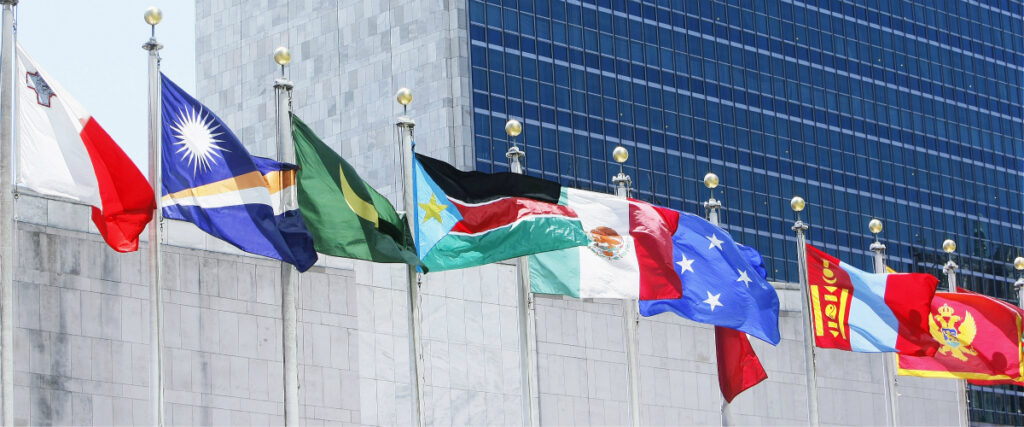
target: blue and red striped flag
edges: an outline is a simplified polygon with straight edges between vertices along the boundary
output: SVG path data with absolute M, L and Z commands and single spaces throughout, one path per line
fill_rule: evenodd
M 928 321 L 930 306 L 938 281 L 934 276 L 919 273 L 897 274 L 877 274 L 867 273 L 841 261 L 808 244 L 807 249 L 808 275 L 813 329 L 816 345 L 822 348 L 833 348 L 858 352 L 894 352 L 907 355 L 930 356 L 938 349 L 938 343 L 931 338 Z

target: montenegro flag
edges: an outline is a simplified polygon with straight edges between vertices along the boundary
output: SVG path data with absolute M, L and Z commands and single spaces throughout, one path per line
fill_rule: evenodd
M 1024 371 L 1021 364 L 1021 340 L 1023 311 L 1018 307 L 997 299 L 980 294 L 967 292 L 955 293 L 940 293 L 935 294 L 931 304 L 931 312 L 928 319 L 930 335 L 941 345 L 933 357 L 918 357 L 899 355 L 898 374 L 908 376 L 966 379 L 988 384 L 1007 383 L 1019 383 L 1024 380 Z

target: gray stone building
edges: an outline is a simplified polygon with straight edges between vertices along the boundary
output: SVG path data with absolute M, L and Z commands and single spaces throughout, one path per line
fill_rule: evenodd
M 412 87 L 415 99 L 408 113 L 417 121 L 417 150 L 468 169 L 473 163 L 465 0 L 266 1 L 251 2 L 197 1 L 197 97 L 223 118 L 256 155 L 275 154 L 273 81 L 279 70 L 270 57 L 276 45 L 290 46 L 294 57 L 287 74 L 295 82 L 294 111 L 390 200 L 400 201 L 401 181 L 395 121 L 401 110 L 392 97 L 397 87 Z M 89 222 L 89 207 L 22 195 L 18 200 L 16 296 L 16 415 L 18 424 L 148 424 L 149 348 L 146 244 L 136 253 L 118 254 L 108 249 Z M 281 425 L 283 414 L 279 262 L 243 254 L 186 223 L 169 221 L 164 263 L 166 413 L 169 425 Z M 405 268 L 322 256 L 320 262 L 300 278 L 299 301 L 300 412 L 306 425 L 406 425 L 412 422 Z M 422 290 L 426 423 L 440 425 L 522 424 L 515 264 L 503 263 L 476 268 L 427 275 Z M 567 298 L 539 298 L 536 308 L 541 422 L 546 425 L 621 425 L 629 423 L 626 362 L 621 305 L 614 301 L 580 301 Z M 719 424 L 722 399 L 718 389 L 713 328 L 665 314 L 639 322 L 642 425 Z M 733 411 L 739 424 L 805 424 L 807 420 L 800 300 L 795 284 L 776 284 L 782 304 L 782 342 L 776 347 L 751 340 L 770 378 L 734 400 Z M 883 356 L 818 350 L 817 369 L 822 423 L 884 425 Z M 905 424 L 946 425 L 959 424 L 954 381 L 900 377 L 898 384 L 900 419 Z

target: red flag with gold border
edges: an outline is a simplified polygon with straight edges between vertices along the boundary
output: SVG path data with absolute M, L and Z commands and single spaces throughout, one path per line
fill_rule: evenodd
M 1024 371 L 1021 364 L 1022 359 L 1021 340 L 1023 311 L 1019 308 L 997 299 L 976 293 L 938 293 L 933 298 L 929 315 L 929 329 L 933 339 L 941 345 L 933 357 L 898 356 L 898 375 L 943 378 L 961 378 L 989 384 L 1006 383 L 1018 383 L 1024 380 Z

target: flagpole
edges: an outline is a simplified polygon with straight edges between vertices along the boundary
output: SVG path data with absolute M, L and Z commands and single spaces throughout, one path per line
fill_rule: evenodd
M 707 212 L 708 221 L 715 226 L 720 226 L 719 210 L 721 209 L 721 202 L 714 198 L 714 189 L 718 186 L 720 181 L 716 173 L 708 172 L 703 179 L 703 183 L 711 192 L 709 199 L 703 205 Z M 723 398 L 721 409 L 721 421 L 723 427 L 728 426 L 735 425 L 735 421 L 732 414 L 730 403 Z
M 518 273 L 519 278 L 517 287 L 520 340 L 520 360 L 524 418 L 523 424 L 536 427 L 540 425 L 539 412 L 539 389 L 536 356 L 536 324 L 534 298 L 530 285 L 528 256 L 518 257 Z M 522 124 L 518 120 L 510 119 L 505 126 L 506 133 L 511 138 L 511 143 L 506 155 L 509 161 L 511 173 L 523 174 L 522 160 L 526 154 L 517 147 L 515 138 L 522 132 Z
M 1024 257 L 1018 255 L 1015 259 L 1013 264 L 1018 273 L 1019 278 L 1014 285 L 1015 289 L 1018 294 L 1018 306 L 1024 310 Z
M 14 78 L 13 62 L 15 50 L 14 37 L 14 8 L 19 0 L 2 0 L 3 10 L 3 45 L 0 54 L 0 107 L 2 113 L 0 120 L 0 179 L 0 240 L 2 247 L 0 254 L 0 382 L 2 422 L 7 426 L 14 426 L 14 355 L 13 340 L 14 322 L 13 308 L 14 231 L 15 227 L 12 173 L 14 159 L 12 158 L 13 140 L 13 100 Z
M 413 418 L 415 424 L 422 427 L 425 423 L 423 401 L 424 367 L 423 352 L 421 338 L 421 326 L 420 319 L 421 315 L 419 289 L 420 285 L 418 273 L 415 266 L 409 266 L 407 270 L 408 285 L 410 355 L 412 359 L 410 366 L 410 384 L 412 388 Z M 408 106 L 412 101 L 412 92 L 407 88 L 400 88 L 396 95 L 397 102 L 403 106 L 403 114 L 397 120 L 396 125 L 401 133 L 401 146 L 403 166 L 403 193 L 404 207 L 410 229 L 415 229 L 416 219 L 413 190 L 413 132 L 415 125 L 414 119 L 406 115 Z
M 791 207 L 798 217 L 792 227 L 797 236 L 799 277 L 803 308 L 801 312 L 803 325 L 804 337 L 805 371 L 808 405 L 809 425 L 816 426 L 820 425 L 816 383 L 816 369 L 814 341 L 810 317 L 809 280 L 807 266 L 805 231 L 810 227 L 800 219 L 800 213 L 805 207 L 805 202 L 803 198 L 796 196 L 791 199 Z
M 299 285 L 299 272 L 289 263 L 280 261 L 280 281 L 282 289 L 282 343 L 285 426 L 300 426 L 299 399 L 297 317 L 297 293 Z M 294 84 L 285 77 L 285 67 L 291 59 L 289 50 L 282 46 L 274 50 L 274 60 L 281 68 L 281 77 L 275 79 L 274 86 L 277 104 L 276 112 L 278 125 L 277 139 L 278 145 L 278 161 L 286 163 L 295 163 L 295 152 L 291 129 L 291 91 Z M 281 202 L 286 210 L 296 205 L 295 186 L 281 191 Z
M 953 260 L 953 254 L 957 247 L 955 242 L 950 239 L 946 239 L 942 244 L 943 251 L 947 253 L 947 261 L 943 267 L 943 272 L 947 275 L 948 288 L 948 292 L 953 293 L 957 293 L 957 287 L 956 272 L 959 267 Z M 958 411 L 959 425 L 963 426 L 967 426 L 969 422 L 969 414 L 967 413 L 966 384 L 966 380 L 957 380 L 956 399 L 958 406 Z
M 641 411 L 639 391 L 639 369 L 637 331 L 639 319 L 638 310 L 638 300 L 622 299 L 624 325 L 626 340 L 626 346 L 630 404 L 632 423 L 633 427 L 639 427 L 641 423 L 640 411 Z M 622 164 L 630 157 L 627 149 L 621 146 L 616 146 L 612 154 L 613 158 L 620 166 L 620 171 L 613 179 L 617 196 L 625 199 L 630 196 L 631 178 L 623 172 Z
M 162 373 L 163 359 L 162 351 L 163 345 L 162 329 L 163 323 L 163 315 L 161 277 L 161 248 L 163 220 L 161 204 L 162 187 L 161 182 L 162 175 L 161 122 L 160 110 L 161 106 L 161 95 L 159 63 L 159 51 L 162 47 L 155 38 L 155 26 L 162 21 L 162 12 L 157 7 L 150 7 L 145 11 L 144 19 L 151 27 L 151 38 L 141 47 L 149 53 L 148 63 L 149 87 L 149 144 L 150 164 L 149 177 L 155 198 L 156 208 L 149 229 L 150 299 L 151 374 L 151 391 L 152 421 L 155 426 L 164 426 L 164 385 Z
M 893 426 L 899 425 L 898 414 L 896 365 L 898 356 L 895 354 L 883 354 L 884 360 L 883 368 L 885 389 L 884 387 L 884 394 L 888 404 L 887 408 L 889 424 Z M 877 219 L 873 219 L 869 221 L 868 227 L 875 239 L 869 248 L 874 254 L 873 258 L 875 273 L 880 274 L 886 273 L 884 254 L 886 246 L 878 240 L 878 235 L 883 230 L 883 225 L 881 221 Z

